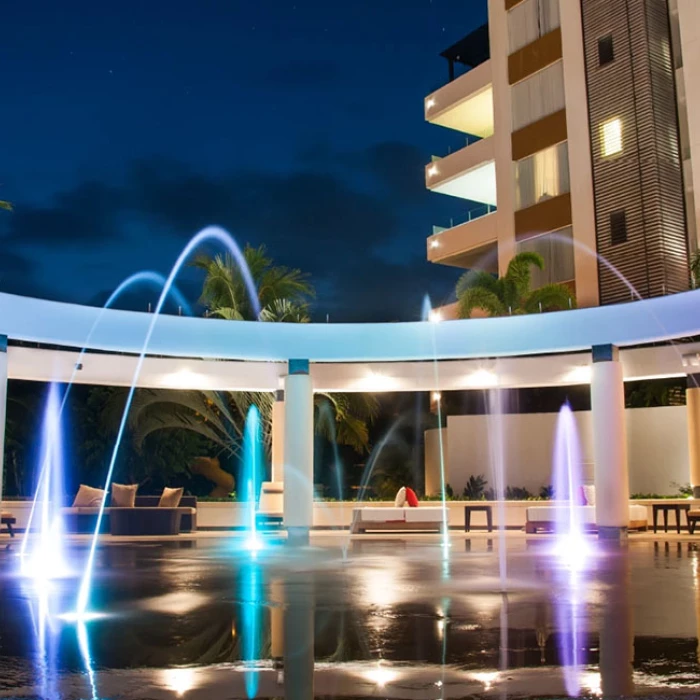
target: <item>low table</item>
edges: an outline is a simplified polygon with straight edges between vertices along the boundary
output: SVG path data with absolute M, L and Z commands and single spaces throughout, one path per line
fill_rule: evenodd
M 0 520 L 1 524 L 6 526 L 9 534 L 12 539 L 15 535 L 13 527 L 16 523 L 16 518 L 9 514 L 3 513 Z
M 677 533 L 680 534 L 681 530 L 681 511 L 684 511 L 686 515 L 686 524 L 689 525 L 688 520 L 688 512 L 690 509 L 690 504 L 653 504 L 653 529 L 655 534 L 657 531 L 658 513 L 663 512 L 664 528 L 664 532 L 668 532 L 668 515 L 669 511 L 675 512 Z
M 492 515 L 492 505 L 464 505 L 465 517 L 465 524 L 464 528 L 465 532 L 469 532 L 471 529 L 471 516 L 472 512 L 486 512 L 487 526 L 488 532 L 492 532 L 493 528 Z

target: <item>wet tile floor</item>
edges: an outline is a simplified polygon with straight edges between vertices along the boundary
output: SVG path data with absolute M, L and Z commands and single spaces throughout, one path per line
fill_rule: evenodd
M 254 555 L 243 550 L 236 536 L 201 537 L 173 541 L 103 543 L 98 550 L 90 608 L 100 615 L 82 625 L 61 617 L 74 609 L 79 577 L 58 580 L 41 589 L 18 575 L 17 543 L 0 552 L 0 697 L 33 698 L 394 698 L 538 697 L 695 694 L 699 692 L 698 631 L 700 627 L 700 539 L 662 535 L 631 538 L 625 546 L 604 546 L 590 538 L 588 554 L 560 557 L 549 537 L 452 536 L 450 548 L 443 548 L 438 537 L 353 538 L 316 534 L 310 547 L 293 549 L 274 539 Z M 79 574 L 87 553 L 86 543 L 80 540 L 67 551 L 72 569 Z

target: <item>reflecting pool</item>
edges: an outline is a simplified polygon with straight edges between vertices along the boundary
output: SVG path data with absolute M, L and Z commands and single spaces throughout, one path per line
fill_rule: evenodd
M 17 573 L 17 544 L 0 553 L 0 697 L 95 698 L 432 698 L 633 695 L 695 693 L 700 686 L 697 633 L 700 626 L 700 543 L 687 539 L 666 539 L 661 535 L 632 536 L 626 545 L 603 545 L 591 539 L 593 551 L 585 572 L 569 570 L 548 536 L 509 535 L 503 544 L 485 533 L 451 537 L 449 571 L 446 576 L 439 536 L 352 539 L 345 559 L 346 535 L 316 533 L 309 548 L 290 549 L 274 539 L 252 555 L 235 536 L 200 536 L 174 541 L 101 544 L 97 551 L 92 608 L 101 614 L 78 624 L 59 615 L 74 602 L 75 580 L 59 579 L 39 590 Z M 499 546 L 505 546 L 509 573 L 504 584 L 499 574 Z M 88 556 L 84 543 L 67 548 L 72 561 Z

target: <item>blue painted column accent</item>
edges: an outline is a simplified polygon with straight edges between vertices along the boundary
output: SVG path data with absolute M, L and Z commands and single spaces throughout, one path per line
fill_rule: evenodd
M 2 499 L 4 480 L 4 461 L 5 439 L 7 400 L 8 367 L 7 360 L 7 337 L 0 334 L 0 507 L 2 503 Z

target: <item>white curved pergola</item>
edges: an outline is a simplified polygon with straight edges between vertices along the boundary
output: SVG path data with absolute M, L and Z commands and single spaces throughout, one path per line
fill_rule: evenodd
M 283 425 L 284 471 L 296 476 L 285 487 L 285 522 L 290 532 L 308 533 L 312 511 L 313 390 L 408 391 L 578 384 L 591 382 L 595 440 L 596 483 L 607 496 L 596 509 L 598 526 L 618 531 L 626 528 L 628 487 L 624 418 L 623 379 L 679 375 L 695 363 L 700 345 L 640 347 L 700 335 L 700 290 L 620 305 L 514 317 L 430 323 L 336 324 L 284 324 L 237 322 L 110 310 L 0 294 L 0 340 L 21 341 L 0 354 L 0 394 L 6 393 L 6 377 L 99 384 L 131 385 L 145 340 L 154 324 L 137 385 L 170 388 L 242 389 L 270 391 L 284 385 Z M 622 348 L 621 363 L 612 351 L 595 360 L 590 353 L 596 345 Z M 700 490 L 700 463 L 691 467 L 691 483 Z M 1 404 L 0 431 L 4 432 L 4 396 L 0 395 Z M 286 365 L 291 360 L 304 360 L 300 371 Z M 30 348 L 27 343 L 50 347 Z
M 642 345 L 700 334 L 700 289 L 690 292 L 624 304 L 552 313 L 437 323 L 315 324 L 253 323 L 165 315 L 158 318 L 147 351 L 148 355 L 269 362 L 285 362 L 291 358 L 303 358 L 315 363 L 406 362 L 524 356 L 589 351 L 593 346 L 610 344 L 620 347 Z M 0 333 L 9 339 L 54 346 L 133 354 L 140 353 L 153 316 L 149 314 L 74 305 L 0 293 Z

